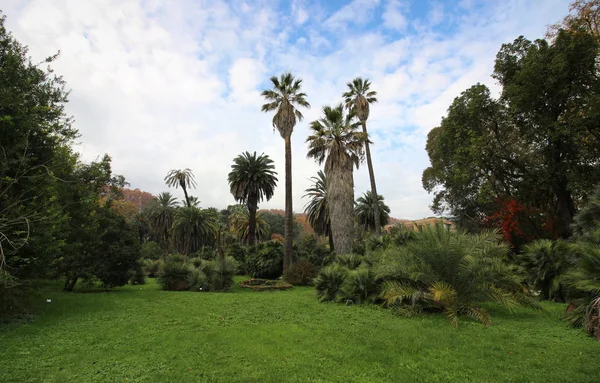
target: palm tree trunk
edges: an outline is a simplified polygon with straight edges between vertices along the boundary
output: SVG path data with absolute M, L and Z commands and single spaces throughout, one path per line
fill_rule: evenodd
M 292 165 L 291 142 L 291 133 L 285 136 L 285 221 L 284 230 L 285 240 L 283 269 L 284 273 L 292 264 L 293 240 L 293 215 L 292 192 Z
M 254 197 L 248 199 L 249 222 L 248 245 L 253 246 L 256 241 L 256 221 L 257 203 L 256 198 L 252 198 Z
M 325 171 L 328 179 L 327 190 L 332 235 L 334 247 L 336 254 L 340 255 L 352 253 L 353 249 L 354 231 L 354 195 L 353 172 L 353 164 L 349 159 L 341 163 L 337 163 L 333 165 L 328 161 L 325 167 Z
M 186 187 L 183 184 L 181 185 L 183 190 L 186 202 L 187 207 L 190 207 L 190 202 Z
M 334 251 L 335 249 L 334 243 L 333 240 L 333 236 L 330 228 L 328 235 L 330 251 Z
M 373 207 L 374 213 L 375 232 L 377 237 L 381 236 L 381 226 L 380 213 L 378 201 L 378 197 L 374 173 L 371 156 L 369 143 L 367 140 L 365 143 L 365 149 L 370 180 L 371 192 L 375 202 Z M 366 119 L 365 121 L 361 121 L 362 125 L 363 132 L 368 135 L 367 130 L 366 123 Z

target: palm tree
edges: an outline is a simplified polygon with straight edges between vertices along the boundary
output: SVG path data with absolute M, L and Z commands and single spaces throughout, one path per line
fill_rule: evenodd
M 357 131 L 358 124 L 352 123 L 353 113 L 344 114 L 343 104 L 334 107 L 327 106 L 323 107 L 324 117 L 311 123 L 310 127 L 312 134 L 305 141 L 310 144 L 307 157 L 313 158 L 320 164 L 325 163 L 325 174 L 327 178 L 327 193 L 329 213 L 335 250 L 338 255 L 352 253 L 354 226 L 354 193 L 353 170 L 354 166 L 358 167 L 363 158 L 363 148 L 364 142 L 367 138 L 366 134 Z
M 249 224 L 248 245 L 255 245 L 256 229 L 256 214 L 258 207 L 258 203 L 264 199 L 269 200 L 272 198 L 278 180 L 274 168 L 273 162 L 268 155 L 262 154 L 258 157 L 255 151 L 253 154 L 245 152 L 235 158 L 228 177 L 231 193 L 238 202 L 246 204 L 249 212 Z
M 177 201 L 175 197 L 168 192 L 161 192 L 148 208 L 148 215 L 150 223 L 150 227 L 158 240 L 163 250 L 163 256 L 165 256 L 168 251 L 170 236 L 170 231 L 173 224 L 174 216 L 177 205 Z
M 167 186 L 177 188 L 181 186 L 185 196 L 187 206 L 190 207 L 191 205 L 190 199 L 187 192 L 187 188 L 195 188 L 197 185 L 194 179 L 194 176 L 191 169 L 187 168 L 183 170 L 177 169 L 170 170 L 165 179 Z
M 230 231 L 244 242 L 248 243 L 250 235 L 250 215 L 248 210 L 245 205 L 243 210 L 236 211 L 236 212 L 230 215 Z M 264 213 L 260 212 L 257 212 L 255 222 L 255 237 L 257 241 L 267 239 L 270 233 L 270 226 L 264 217 Z
M 358 224 L 365 228 L 367 230 L 376 230 L 375 219 L 375 210 L 378 209 L 380 213 L 379 219 L 380 227 L 384 227 L 388 224 L 390 209 L 384 202 L 384 197 L 381 195 L 378 196 L 377 203 L 375 202 L 371 191 L 367 191 L 363 195 L 357 199 L 355 208 Z
M 300 121 L 304 118 L 302 114 L 297 108 L 300 106 L 309 108 L 310 104 L 306 101 L 306 94 L 301 91 L 302 80 L 294 78 L 292 74 L 288 72 L 281 75 L 279 78 L 275 76 L 271 77 L 273 88 L 268 90 L 264 90 L 261 95 L 268 101 L 263 105 L 261 110 L 264 112 L 276 111 L 273 121 L 273 127 L 278 130 L 281 136 L 285 141 L 285 236 L 285 248 L 283 268 L 285 270 L 292 264 L 293 238 L 293 228 L 294 222 L 292 198 L 292 169 L 291 136 L 297 120 Z
M 207 209 L 201 209 L 193 206 L 189 207 L 185 206 L 176 210 L 174 221 L 172 227 L 173 233 L 176 237 L 184 251 L 184 258 L 186 262 L 189 254 L 193 239 L 198 241 L 209 236 L 214 235 L 218 218 L 214 211 Z
M 319 170 L 316 177 L 311 177 L 313 184 L 311 187 L 305 190 L 306 194 L 302 197 L 306 197 L 310 198 L 305 206 L 304 211 L 307 216 L 307 220 L 317 235 L 328 235 L 330 250 L 334 250 L 333 237 L 332 237 L 329 213 L 327 203 L 327 178 L 323 172 L 324 171 Z
M 361 123 L 363 132 L 368 135 L 366 122 L 369 116 L 371 103 L 377 102 L 376 95 L 376 91 L 370 91 L 371 84 L 368 79 L 364 79 L 357 77 L 351 82 L 347 83 L 349 90 L 343 94 L 345 106 L 357 116 Z M 369 143 L 368 139 L 364 142 L 372 195 L 378 195 L 376 185 L 370 150 Z M 378 205 L 374 205 L 375 225 L 375 230 L 376 236 L 381 236 L 381 220 L 379 217 L 381 213 Z

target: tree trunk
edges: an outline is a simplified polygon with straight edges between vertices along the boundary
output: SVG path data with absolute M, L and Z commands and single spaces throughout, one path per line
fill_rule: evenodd
M 71 279 L 67 278 L 65 283 L 64 290 L 70 292 L 72 292 L 77 282 L 79 277 L 76 276 Z
M 379 206 L 378 201 L 378 197 L 374 173 L 371 156 L 369 143 L 367 140 L 365 143 L 365 148 L 368 170 L 370 179 L 371 193 L 374 199 L 375 203 L 373 207 L 374 214 L 375 232 L 377 237 L 381 236 L 381 223 Z M 366 124 L 366 120 L 362 121 L 361 120 L 363 132 L 368 135 Z
M 333 240 L 333 236 L 330 228 L 328 235 L 330 251 L 335 251 L 335 248 Z
M 258 206 L 257 205 L 257 198 L 251 196 L 248 200 L 249 222 L 248 245 L 253 246 L 256 241 L 256 214 Z
M 345 163 L 337 163 L 332 165 L 332 161 L 328 158 L 325 167 L 325 171 L 328 181 L 327 188 L 332 236 L 335 252 L 339 255 L 352 253 L 353 249 L 354 231 L 354 195 L 353 172 L 353 163 L 348 159 L 342 161 Z
M 285 218 L 284 233 L 285 237 L 283 271 L 285 272 L 290 265 L 291 267 L 293 256 L 293 221 L 294 219 L 293 214 L 292 191 L 292 164 L 291 141 L 291 133 L 285 137 Z
M 558 237 L 566 239 L 572 234 L 571 226 L 575 213 L 575 208 L 571 193 L 568 189 L 568 181 L 565 179 L 561 179 L 557 184 L 555 192 L 556 198 L 556 209 L 557 219 L 556 230 Z
M 183 190 L 186 202 L 187 207 L 191 207 L 189 197 L 185 186 L 183 185 L 181 185 Z

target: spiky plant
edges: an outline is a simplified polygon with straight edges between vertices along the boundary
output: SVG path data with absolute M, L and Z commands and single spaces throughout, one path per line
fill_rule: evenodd
M 352 252 L 354 233 L 354 188 L 353 171 L 354 167 L 358 167 L 364 156 L 363 145 L 367 134 L 358 131 L 358 125 L 352 122 L 353 117 L 351 113 L 345 114 L 342 103 L 334 107 L 328 106 L 323 107 L 323 117 L 310 123 L 311 134 L 306 141 L 309 146 L 307 157 L 315 159 L 319 164 L 325 163 L 325 174 L 327 178 L 327 194 L 329 201 L 328 207 L 335 250 L 337 254 L 346 254 Z
M 562 301 L 564 298 L 560 281 L 560 277 L 566 272 L 571 265 L 570 259 L 573 252 L 570 244 L 562 240 L 555 240 L 541 239 L 533 242 L 525 246 L 521 254 L 516 255 L 516 261 L 523 269 L 528 276 L 528 281 L 535 290 L 539 291 L 543 299 L 558 299 Z
M 371 82 L 367 79 L 358 77 L 347 84 L 349 90 L 343 94 L 343 96 L 346 108 L 356 115 L 362 124 L 363 133 L 368 136 L 364 143 L 369 174 L 371 190 L 372 195 L 378 195 L 376 185 L 370 149 L 367 128 L 367 122 L 370 112 L 370 104 L 377 102 L 376 91 L 370 90 Z M 380 217 L 381 211 L 378 205 L 374 205 L 374 226 L 376 235 L 380 237 L 381 233 Z
M 395 254 L 386 253 L 385 261 L 373 267 L 378 279 L 384 280 L 380 295 L 386 305 L 397 308 L 400 312 L 412 315 L 424 309 L 443 311 L 454 327 L 458 326 L 459 315 L 468 315 L 486 325 L 491 325 L 491 317 L 485 308 L 481 307 L 481 303 L 488 301 L 495 301 L 512 310 L 519 305 L 540 309 L 539 303 L 524 294 L 521 284 L 522 280 L 506 260 L 509 249 L 506 244 L 501 243 L 499 235 L 495 232 L 488 232 L 477 235 L 471 235 L 464 232 L 447 231 L 442 225 L 427 226 L 418 232 L 413 240 L 396 249 Z
M 364 229 L 377 231 L 376 230 L 375 218 L 377 214 L 376 212 L 377 208 L 379 212 L 379 219 L 380 227 L 385 227 L 389 221 L 390 208 L 385 204 L 383 196 L 379 195 L 376 202 L 371 191 L 367 191 L 360 197 L 356 200 L 355 209 L 357 221 Z
M 234 163 L 231 167 L 232 169 L 228 176 L 228 181 L 230 186 L 230 190 L 236 201 L 246 204 L 249 218 L 248 225 L 248 245 L 255 245 L 257 220 L 256 214 L 258 207 L 258 203 L 265 199 L 268 201 L 272 198 L 278 180 L 275 172 L 273 162 L 268 155 L 262 154 L 258 157 L 255 151 L 254 153 L 245 152 L 235 158 Z
M 293 241 L 293 228 L 294 222 L 292 196 L 292 167 L 291 136 L 297 121 L 301 121 L 304 117 L 297 107 L 302 107 L 309 108 L 310 104 L 306 100 L 306 94 L 302 92 L 302 79 L 296 78 L 288 71 L 279 77 L 274 76 L 270 79 L 273 85 L 272 89 L 264 90 L 261 94 L 268 102 L 261 107 L 262 112 L 275 112 L 272 122 L 274 128 L 278 131 L 285 142 L 285 253 L 283 267 L 285 271 L 292 263 Z
M 174 169 L 168 172 L 164 180 L 169 187 L 174 187 L 176 188 L 181 187 L 184 193 L 186 204 L 189 208 L 191 206 L 191 202 L 187 190 L 189 188 L 195 188 L 197 185 L 194 179 L 194 176 L 191 169 L 187 168 L 182 170 L 178 169 Z
M 168 192 L 163 192 L 158 194 L 157 198 L 153 200 L 148 209 L 148 215 L 150 227 L 162 248 L 163 250 L 163 257 L 167 254 L 169 247 L 171 235 L 170 231 L 173 224 L 175 212 L 177 205 L 177 199 Z
M 327 200 L 327 178 L 323 171 L 319 170 L 316 177 L 311 177 L 310 180 L 314 183 L 311 187 L 305 190 L 306 194 L 302 198 L 310 198 L 304 207 L 304 211 L 307 216 L 307 220 L 316 234 L 326 236 L 328 235 L 330 250 L 335 250 L 332 234 Z

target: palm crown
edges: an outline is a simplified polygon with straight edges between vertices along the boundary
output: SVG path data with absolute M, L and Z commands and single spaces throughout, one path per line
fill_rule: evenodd
M 299 106 L 309 108 L 310 104 L 306 101 L 306 94 L 301 91 L 302 79 L 296 79 L 290 72 L 286 72 L 279 77 L 274 76 L 270 79 L 273 85 L 273 89 L 268 90 L 264 90 L 261 94 L 268 102 L 262 106 L 262 112 L 276 111 L 273 121 L 273 127 L 278 130 L 282 138 L 289 136 L 292 132 L 297 120 L 300 121 L 304 118 L 302 114 L 297 108 Z
M 356 77 L 353 81 L 346 84 L 348 86 L 349 90 L 343 94 L 344 101 L 346 108 L 354 112 L 361 122 L 368 120 L 370 109 L 369 104 L 377 102 L 376 91 L 370 91 L 371 82 L 367 79 L 363 79 L 360 77 Z
M 255 151 L 254 153 L 245 152 L 235 158 L 228 177 L 231 192 L 235 199 L 241 203 L 245 203 L 252 202 L 256 203 L 260 202 L 264 199 L 269 200 L 272 198 L 278 180 L 276 177 L 277 173 L 274 170 L 274 165 L 269 156 L 262 154 L 258 157 Z
M 176 188 L 181 187 L 185 195 L 187 207 L 191 206 L 190 199 L 187 193 L 187 188 L 195 188 L 197 185 L 194 179 L 194 176 L 191 169 L 187 168 L 183 170 L 178 169 L 174 169 L 169 172 L 164 179 L 167 185 L 167 186 Z
M 318 120 L 312 122 L 309 127 L 313 131 L 306 141 L 310 146 L 306 157 L 313 158 L 321 165 L 327 158 L 326 166 L 334 166 L 336 162 L 343 162 L 350 160 L 358 168 L 364 156 L 363 147 L 364 143 L 367 139 L 366 134 L 358 131 L 358 124 L 351 122 L 354 116 L 352 112 L 345 115 L 343 105 L 339 104 L 337 107 L 323 106 L 323 112 L 325 116 Z
M 330 221 L 327 203 L 327 179 L 322 170 L 319 170 L 316 177 L 311 177 L 311 181 L 313 181 L 313 186 L 305 190 L 306 194 L 303 196 L 310 198 L 310 199 L 305 206 L 304 210 L 307 215 L 307 220 L 315 232 L 320 235 L 329 235 L 330 231 Z
M 371 192 L 372 191 L 366 191 L 363 195 L 356 200 L 356 215 L 358 223 L 367 230 L 375 230 L 375 201 Z M 390 208 L 385 204 L 383 195 L 378 195 L 377 202 L 380 214 L 380 225 L 383 226 L 387 225 L 389 221 Z

